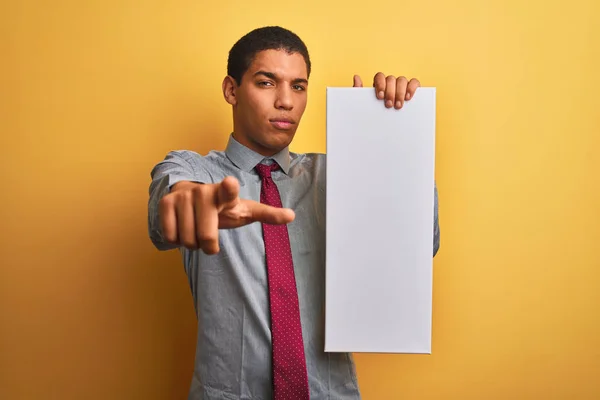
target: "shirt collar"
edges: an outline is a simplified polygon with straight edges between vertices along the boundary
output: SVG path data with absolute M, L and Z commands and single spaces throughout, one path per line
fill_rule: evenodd
M 290 166 L 289 146 L 285 148 L 271 157 L 266 157 L 252 150 L 238 142 L 231 134 L 225 151 L 228 158 L 239 168 L 249 173 L 258 164 L 267 159 L 271 159 L 275 160 L 285 174 L 288 174 Z

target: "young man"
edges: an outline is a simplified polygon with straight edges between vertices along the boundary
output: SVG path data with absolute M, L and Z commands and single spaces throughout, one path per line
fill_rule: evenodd
M 325 209 L 325 154 L 292 154 L 288 149 L 305 110 L 311 65 L 306 45 L 293 33 L 277 26 L 255 29 L 239 40 L 229 52 L 227 75 L 222 84 L 223 95 L 233 112 L 233 131 L 225 151 L 201 156 L 193 151 L 172 151 L 153 169 L 149 203 L 149 232 L 154 245 L 161 250 L 180 248 L 196 307 L 198 328 L 195 369 L 189 399 L 360 399 L 353 360 L 348 353 L 324 353 Z M 414 95 L 419 83 L 416 79 L 408 80 L 378 73 L 374 78 L 375 94 L 388 109 L 399 108 Z M 439 245 L 436 190 L 435 194 L 434 257 Z M 354 87 L 363 86 L 360 77 L 354 76 Z

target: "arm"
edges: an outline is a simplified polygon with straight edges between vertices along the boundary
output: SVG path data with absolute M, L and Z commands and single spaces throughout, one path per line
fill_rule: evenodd
M 227 177 L 220 182 L 214 184 L 209 174 L 201 165 L 201 157 L 191 151 L 170 152 L 165 159 L 154 167 L 151 173 L 150 196 L 148 206 L 148 226 L 150 239 L 158 250 L 168 250 L 182 246 L 191 250 L 201 249 L 207 254 L 214 254 L 220 252 L 218 240 L 219 229 L 232 229 L 256 222 L 271 224 L 287 224 L 294 220 L 295 215 L 292 210 L 270 206 L 254 201 L 239 198 L 239 181 L 233 177 Z
M 386 108 L 390 108 L 401 109 L 406 101 L 410 101 L 413 97 L 418 87 L 420 87 L 420 82 L 414 78 L 410 80 L 402 76 L 397 78 L 392 75 L 387 76 L 380 71 L 373 77 L 373 84 L 376 96 L 379 100 L 383 100 Z M 438 194 L 436 185 L 434 182 L 434 223 L 433 258 L 437 253 L 440 246 L 440 234 L 438 212 Z M 364 87 L 361 78 L 355 74 L 353 87 Z
M 439 249 L 440 245 L 440 230 L 439 226 L 438 203 L 438 195 L 437 184 L 434 184 L 434 225 L 433 230 L 434 228 L 433 249 L 433 257 L 435 257 Z

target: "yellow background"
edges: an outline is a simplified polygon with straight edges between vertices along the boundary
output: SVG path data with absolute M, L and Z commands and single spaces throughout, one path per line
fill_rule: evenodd
M 350 86 L 355 72 L 368 84 L 377 71 L 419 78 L 424 86 L 437 86 L 438 102 L 436 175 L 439 189 L 442 247 L 435 261 L 433 355 L 357 355 L 359 381 L 366 399 L 600 399 L 600 210 L 600 116 L 598 97 L 600 90 L 600 2 L 594 0 L 557 1 L 479 0 L 244 2 L 91 0 L 19 1 L 0 2 L 0 265 L 0 399 L 184 399 L 192 373 L 196 327 L 191 297 L 178 252 L 160 253 L 153 248 L 146 234 L 147 193 L 150 169 L 171 149 L 192 149 L 201 153 L 224 147 L 232 119 L 220 91 L 228 48 L 243 34 L 260 25 L 279 24 L 296 31 L 308 44 L 314 65 L 307 112 L 292 149 L 296 151 L 325 151 L 325 86 Z

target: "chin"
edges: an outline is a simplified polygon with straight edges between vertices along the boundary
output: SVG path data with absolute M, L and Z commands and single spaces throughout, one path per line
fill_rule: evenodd
M 284 132 L 278 131 L 274 135 L 267 138 L 264 143 L 265 147 L 266 147 L 272 150 L 280 151 L 286 147 L 290 145 L 295 135 L 295 132 Z

